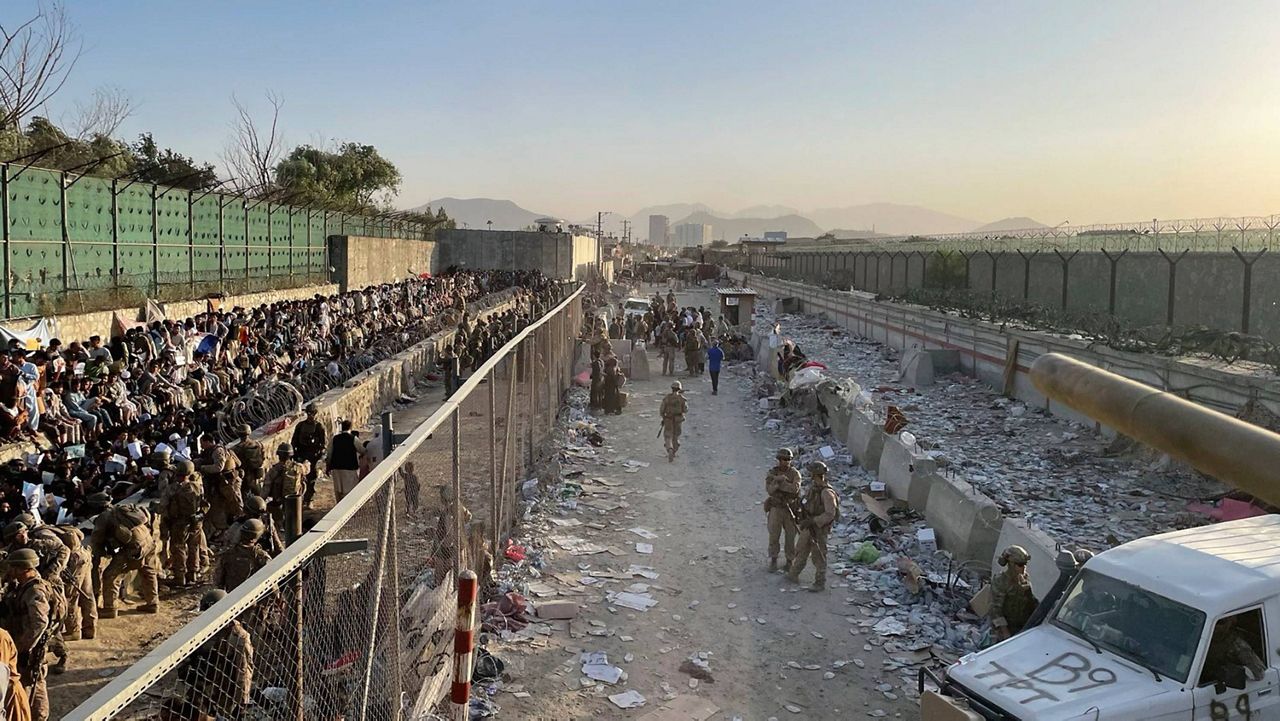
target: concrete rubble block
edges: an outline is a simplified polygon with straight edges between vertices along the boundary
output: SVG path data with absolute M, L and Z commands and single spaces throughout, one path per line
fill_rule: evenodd
M 886 484 L 892 497 L 907 502 L 911 508 L 921 512 L 926 508 L 931 489 L 936 479 L 936 462 L 927 456 L 920 454 L 902 442 L 899 436 L 885 436 L 878 469 L 878 479 Z
M 638 345 L 635 349 L 631 351 L 630 360 L 631 371 L 628 377 L 632 380 L 649 380 L 651 377 L 651 373 L 647 350 L 644 346 Z
M 998 563 L 999 556 L 1004 549 L 1012 545 L 1021 546 L 1029 552 L 1030 558 L 1027 569 L 1037 598 L 1042 597 L 1059 577 L 1056 565 L 1056 541 L 1042 530 L 1031 526 L 1024 518 L 1006 518 L 1003 522 L 996 546 L 990 558 L 992 573 L 999 573 L 1003 568 Z
M 848 439 L 849 433 L 850 420 L 854 412 L 852 398 L 837 397 L 829 403 L 824 396 L 822 399 L 827 411 L 828 422 L 831 432 L 834 437 L 843 441 Z
M 791 314 L 795 314 L 803 311 L 803 304 L 801 299 L 793 297 L 783 297 L 776 300 L 774 306 L 774 315 Z
M 899 377 L 904 383 L 916 387 L 926 387 L 934 384 L 936 377 L 961 371 L 959 350 L 929 349 L 914 347 L 906 350 L 900 361 Z
M 854 410 L 851 414 L 849 419 L 846 445 L 857 462 L 864 468 L 870 470 L 878 470 L 885 439 L 883 425 L 862 411 Z
M 992 558 L 998 543 L 1003 519 L 1001 511 L 993 501 L 962 479 L 936 473 L 924 513 L 926 520 L 937 532 L 941 546 L 955 557 L 965 560 L 980 560 L 984 562 Z

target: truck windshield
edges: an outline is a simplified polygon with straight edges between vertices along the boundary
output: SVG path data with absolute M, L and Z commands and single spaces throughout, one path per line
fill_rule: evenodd
M 1054 619 L 1055 625 L 1162 675 L 1182 682 L 1186 680 L 1197 649 L 1206 617 L 1203 612 L 1113 578 L 1087 570 L 1081 573 L 1067 593 Z

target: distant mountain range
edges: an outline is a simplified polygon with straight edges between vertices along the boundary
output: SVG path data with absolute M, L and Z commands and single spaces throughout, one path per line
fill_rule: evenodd
M 422 210 L 429 207 L 433 210 L 443 207 L 448 215 L 456 221 L 458 227 L 468 227 L 474 229 L 486 229 L 488 221 L 492 221 L 494 230 L 520 230 L 534 223 L 538 218 L 547 217 L 547 214 L 529 211 L 508 200 L 481 198 L 462 199 L 447 197 L 434 200 L 413 210 Z
M 615 213 L 604 216 L 604 231 L 621 235 L 623 219 L 630 220 L 632 238 L 648 239 L 649 215 L 666 215 L 673 230 L 676 225 L 688 223 L 712 225 L 712 238 L 733 241 L 745 235 L 758 238 L 768 231 L 786 231 L 790 237 L 815 237 L 829 231 L 842 238 L 971 232 L 994 232 L 1048 227 L 1025 216 L 1008 218 L 986 224 L 920 206 L 888 203 L 875 203 L 835 208 L 821 208 L 805 212 L 783 205 L 757 205 L 734 212 L 721 212 L 701 203 L 676 203 L 642 208 L 628 218 Z M 494 230 L 518 230 L 533 224 L 535 220 L 552 214 L 529 211 L 508 200 L 480 198 L 464 199 L 448 197 L 434 200 L 416 209 L 442 207 L 461 227 L 484 228 L 489 220 Z M 579 223 L 587 227 L 595 226 L 595 217 Z

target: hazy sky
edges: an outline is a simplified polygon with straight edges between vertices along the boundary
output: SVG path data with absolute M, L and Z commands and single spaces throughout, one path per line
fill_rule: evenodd
M 288 141 L 353 140 L 374 144 L 401 167 L 405 180 L 399 203 L 407 207 L 441 195 L 510 198 L 530 209 L 580 220 L 602 209 L 629 213 L 646 204 L 701 201 L 726 210 L 776 202 L 804 209 L 882 201 L 915 203 L 982 221 L 1023 214 L 1050 224 L 1280 212 L 1280 2 L 784 2 L 460 2 L 276 0 L 175 1 L 66 0 L 86 42 L 86 53 L 51 114 L 100 85 L 120 85 L 141 105 L 125 131 L 152 130 L 160 142 L 212 161 L 228 138 L 232 92 L 258 105 L 269 88 L 285 96 L 283 122 Z M 33 0 L 4 0 L 0 18 L 8 24 L 35 6 Z

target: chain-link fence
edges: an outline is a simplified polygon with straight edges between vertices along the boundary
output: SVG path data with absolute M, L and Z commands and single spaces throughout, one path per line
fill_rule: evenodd
M 582 314 L 581 286 L 544 317 L 529 326 L 478 368 L 453 395 L 367 476 L 351 494 L 289 548 L 67 716 L 74 719 L 416 719 L 427 718 L 448 690 L 451 675 L 457 575 L 462 568 L 477 571 L 483 588 L 503 559 L 503 545 L 516 519 L 522 485 L 533 479 L 557 413 L 561 394 L 572 380 L 572 358 Z

